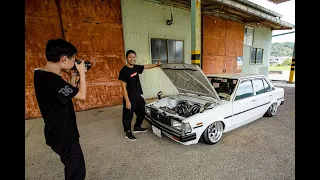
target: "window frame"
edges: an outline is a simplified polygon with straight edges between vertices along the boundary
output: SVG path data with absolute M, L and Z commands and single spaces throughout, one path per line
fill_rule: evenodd
M 150 56 L 151 62 L 152 64 L 158 62 L 157 60 L 153 60 L 152 57 L 152 40 L 165 40 L 166 42 L 166 63 L 184 63 L 185 59 L 184 57 L 185 55 L 184 56 L 185 49 L 185 45 L 184 40 L 175 39 L 159 38 L 153 37 L 149 37 L 149 44 Z M 169 41 L 181 41 L 182 43 L 182 62 L 176 62 L 176 60 L 173 62 L 169 62 Z M 175 48 L 175 53 L 176 51 L 176 46 Z M 165 61 L 161 61 L 159 62 L 163 62 Z
M 253 46 L 254 40 L 254 35 L 255 29 L 254 27 L 246 26 L 244 28 L 244 42 L 243 40 L 244 45 L 251 46 Z M 248 39 L 246 39 L 250 36 L 252 37 L 251 43 L 252 44 L 248 43 Z M 252 29 L 252 35 L 248 34 L 248 29 Z
M 266 93 L 267 92 L 264 81 L 263 82 L 264 78 L 254 78 L 252 79 L 252 83 L 254 90 L 254 92 L 255 96 Z M 257 92 L 254 85 L 254 81 L 256 80 L 260 80 L 262 82 L 263 90 L 265 91 L 259 94 L 257 94 L 258 90 Z
M 238 79 L 238 85 L 237 85 L 235 93 L 233 98 L 233 102 L 240 100 L 242 100 L 256 96 L 255 95 L 255 91 L 253 85 L 252 79 L 244 79 L 240 81 Z M 237 98 L 237 92 L 239 91 L 241 83 L 246 82 L 246 81 L 250 81 L 251 82 L 251 86 L 253 94 L 252 96 L 247 97 L 239 99 L 235 99 Z
M 250 65 L 259 64 L 263 64 L 263 57 L 264 49 L 262 48 L 257 48 L 251 47 L 250 50 L 250 58 L 249 63 Z M 261 59 L 257 60 L 257 54 L 258 50 L 262 50 L 261 60 L 261 62 L 256 62 L 259 61 L 260 61 L 260 60 Z M 252 60 L 252 51 L 255 50 L 254 60 L 253 58 Z

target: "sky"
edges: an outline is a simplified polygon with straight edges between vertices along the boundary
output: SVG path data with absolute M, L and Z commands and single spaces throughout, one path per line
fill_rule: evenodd
M 281 21 L 282 20 L 291 24 L 295 25 L 295 0 L 289 0 L 289 1 L 278 4 L 273 3 L 267 0 L 247 0 L 249 1 L 264 7 L 278 13 L 282 15 Z M 279 43 L 284 42 L 294 42 L 295 40 L 295 33 L 291 33 L 291 34 L 282 35 L 280 36 L 272 37 L 272 43 L 279 42 Z M 293 30 L 273 30 L 272 35 L 281 34 L 288 32 L 295 31 L 295 29 L 291 29 Z

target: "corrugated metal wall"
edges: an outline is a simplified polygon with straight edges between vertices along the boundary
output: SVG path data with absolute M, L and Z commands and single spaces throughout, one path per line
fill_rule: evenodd
M 203 42 L 202 54 L 202 68 L 205 74 L 222 73 L 237 73 L 237 57 L 243 55 L 244 30 L 244 26 L 243 24 L 227 20 L 215 16 L 209 15 L 203 15 L 203 37 L 202 44 Z
M 137 54 L 137 64 L 150 64 L 151 62 L 150 38 L 159 38 L 179 40 L 184 40 L 184 62 L 190 64 L 191 62 L 191 20 L 190 11 L 163 5 L 142 0 L 122 0 L 121 2 L 125 50 L 133 49 Z M 162 90 L 164 95 L 169 95 L 178 93 L 170 81 L 162 71 L 158 68 L 145 70 L 140 76 L 142 86 L 144 94 L 144 98 L 155 98 L 158 91 Z M 173 10 L 173 24 L 169 26 L 166 24 L 166 20 L 171 18 L 170 14 Z
M 63 1 L 45 0 L 27 0 L 25 3 L 25 50 L 26 57 L 25 62 L 26 67 L 25 72 L 26 79 L 25 116 L 26 119 L 41 117 L 34 93 L 33 82 L 33 72 L 35 68 L 43 67 L 46 63 L 45 52 L 45 46 L 47 41 L 52 38 L 61 38 L 64 36 L 66 40 L 70 42 L 76 46 L 78 50 L 77 58 L 83 58 L 91 61 L 92 67 L 87 73 L 87 99 L 85 102 L 75 101 L 75 105 L 76 111 L 94 108 L 117 105 L 122 103 L 122 95 L 120 83 L 117 79 L 119 71 L 125 63 L 124 52 L 121 12 L 120 5 L 120 0 L 110 0 L 106 1 L 96 0 L 67 0 Z

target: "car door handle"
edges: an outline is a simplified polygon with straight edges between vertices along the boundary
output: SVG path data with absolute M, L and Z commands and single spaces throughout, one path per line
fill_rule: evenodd
M 252 100 L 252 102 L 255 102 L 257 100 Z
M 272 97 L 272 95 L 269 95 L 269 97 Z

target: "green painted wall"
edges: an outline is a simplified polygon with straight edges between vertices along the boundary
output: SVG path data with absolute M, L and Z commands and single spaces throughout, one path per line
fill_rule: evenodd
M 125 52 L 130 49 L 134 50 L 137 54 L 137 64 L 143 65 L 151 63 L 151 53 L 150 38 L 159 38 L 179 40 L 184 41 L 184 63 L 191 64 L 191 12 L 188 10 L 178 8 L 174 8 L 171 6 L 164 5 L 144 0 L 122 0 L 121 4 L 124 44 Z M 170 81 L 162 71 L 158 68 L 151 69 L 146 69 L 140 76 L 142 88 L 144 93 L 143 97 L 147 99 L 157 97 L 156 95 L 159 90 L 163 90 L 163 95 L 168 95 L 177 94 L 178 92 Z M 171 18 L 171 11 L 173 15 L 173 25 L 166 25 L 166 20 Z

